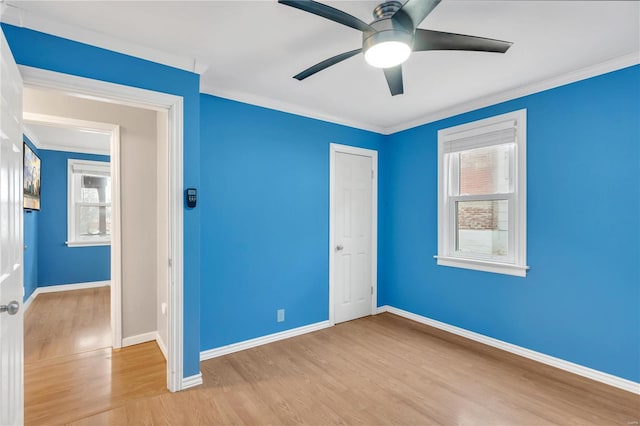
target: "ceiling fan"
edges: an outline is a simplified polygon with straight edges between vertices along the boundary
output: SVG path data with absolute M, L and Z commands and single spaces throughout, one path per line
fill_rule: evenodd
M 312 0 L 279 0 L 280 3 L 314 14 L 355 29 L 362 31 L 362 47 L 334 56 L 316 64 L 294 76 L 299 82 L 318 72 L 360 53 L 364 53 L 365 59 L 372 66 L 382 68 L 392 96 L 404 93 L 401 63 L 407 60 L 412 52 L 435 50 L 454 50 L 505 53 L 513 43 L 509 42 L 461 34 L 421 29 L 416 28 L 442 0 L 408 0 L 403 4 L 398 1 L 387 1 L 378 5 L 373 11 L 374 20 L 369 24 L 345 12 Z

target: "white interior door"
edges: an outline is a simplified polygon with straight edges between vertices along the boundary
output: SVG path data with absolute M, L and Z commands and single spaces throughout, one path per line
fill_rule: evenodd
M 372 200 L 373 178 L 373 156 L 335 152 L 334 162 L 333 241 L 333 285 L 334 323 L 351 320 L 372 314 L 373 281 L 372 276 Z
M 23 314 L 22 310 L 23 286 L 22 165 L 23 158 L 22 125 L 22 81 L 4 35 L 0 30 L 1 39 L 0 44 L 0 91 L 1 95 L 0 116 L 0 307 L 0 425 L 17 425 L 23 423 Z

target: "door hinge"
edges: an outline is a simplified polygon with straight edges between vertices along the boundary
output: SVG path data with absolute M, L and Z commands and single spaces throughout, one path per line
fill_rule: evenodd
M 373 287 L 371 287 L 371 295 L 373 295 Z
M 172 267 L 172 260 L 170 257 L 168 260 L 168 266 L 171 267 Z
M 374 171 L 372 168 L 371 173 L 371 178 L 374 179 Z

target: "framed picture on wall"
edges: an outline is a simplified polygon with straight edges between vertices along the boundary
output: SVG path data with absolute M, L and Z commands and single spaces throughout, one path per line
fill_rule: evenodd
M 29 210 L 40 210 L 41 182 L 41 160 L 26 143 L 24 143 L 23 158 L 23 191 L 24 197 L 23 208 Z

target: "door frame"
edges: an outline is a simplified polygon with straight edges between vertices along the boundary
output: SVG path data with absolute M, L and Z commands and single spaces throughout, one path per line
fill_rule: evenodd
M 109 149 L 110 163 L 110 172 L 112 187 L 111 202 L 112 212 L 112 231 L 110 249 L 110 274 L 111 324 L 112 346 L 116 350 L 122 347 L 122 298 L 121 265 L 121 217 L 120 194 L 120 126 L 116 124 L 82 120 L 45 114 L 29 113 L 23 113 L 23 123 L 34 123 L 51 125 L 64 128 L 96 131 L 110 134 L 110 145 Z M 38 141 L 25 130 L 25 134 L 35 143 Z M 23 87 L 35 87 L 26 81 L 23 81 Z M 50 149 L 45 145 L 37 144 L 39 149 Z
M 183 389 L 183 232 L 183 203 L 182 199 L 183 175 L 183 98 L 179 96 L 97 80 L 26 66 L 18 66 L 25 86 L 43 89 L 53 89 L 72 95 L 102 101 L 166 112 L 168 117 L 169 199 L 169 258 L 166 263 L 170 282 L 168 292 L 168 306 L 167 377 L 167 388 L 173 392 Z
M 335 295 L 334 264 L 334 249 L 335 245 L 334 234 L 335 212 L 335 158 L 337 153 L 342 153 L 367 157 L 372 158 L 372 186 L 371 209 L 372 218 L 371 225 L 371 256 L 372 298 L 371 315 L 375 314 L 377 310 L 377 254 L 378 190 L 378 152 L 375 150 L 362 148 L 334 143 L 330 143 L 329 202 L 329 215 L 330 219 L 329 228 L 329 321 L 331 326 L 335 325 L 335 312 L 334 299 Z

